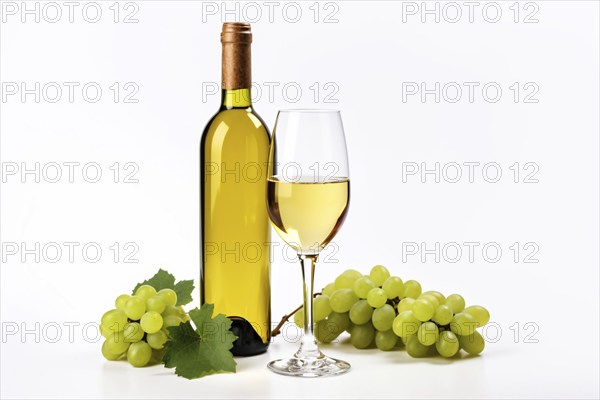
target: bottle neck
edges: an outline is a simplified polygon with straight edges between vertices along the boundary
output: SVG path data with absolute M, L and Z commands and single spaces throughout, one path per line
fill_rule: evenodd
M 222 43 L 222 90 L 233 90 L 246 89 L 251 87 L 251 43 L 229 42 Z
M 239 89 L 225 89 L 225 87 L 222 91 L 222 98 L 221 109 L 247 108 L 252 108 L 251 92 L 249 88 Z
M 245 23 L 225 23 L 223 27 L 223 31 L 221 35 L 222 49 L 222 109 L 245 108 L 251 107 L 251 98 L 250 94 L 251 80 L 251 49 L 252 35 L 250 31 L 250 25 Z

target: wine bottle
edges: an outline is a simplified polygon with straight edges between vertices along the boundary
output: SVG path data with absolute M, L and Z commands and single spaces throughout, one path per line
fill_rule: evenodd
M 232 332 L 238 337 L 231 351 L 234 355 L 245 356 L 262 353 L 267 350 L 270 338 L 270 270 L 269 221 L 266 204 L 267 178 L 267 168 L 270 137 L 267 127 L 253 109 L 251 99 L 251 48 L 252 36 L 250 24 L 244 23 L 224 23 L 221 35 L 222 49 L 222 102 L 219 110 L 208 123 L 203 133 L 200 146 L 200 176 L 201 304 L 208 303 L 214 304 L 214 312 L 226 314 L 232 321 Z

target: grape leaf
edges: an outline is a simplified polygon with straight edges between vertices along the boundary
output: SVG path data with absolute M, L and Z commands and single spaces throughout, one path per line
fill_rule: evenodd
M 186 280 L 180 281 L 175 285 L 175 276 L 160 268 L 159 271 L 151 278 L 137 284 L 133 291 L 134 294 L 138 287 L 146 284 L 152 286 L 158 291 L 166 288 L 174 290 L 177 295 L 177 305 L 184 305 L 189 303 L 193 300 L 191 294 L 194 288 L 193 280 Z
M 166 368 L 175 368 L 176 375 L 191 379 L 198 378 L 208 375 L 226 372 L 236 372 L 236 363 L 230 350 L 233 346 L 233 342 L 238 338 L 230 331 L 231 321 L 225 315 L 219 314 L 212 319 L 214 308 L 213 304 L 204 304 L 200 309 L 196 308 L 190 311 L 189 314 L 197 329 L 194 329 L 189 321 L 168 329 L 170 338 L 165 345 L 165 352 L 163 359 Z
M 193 280 L 183 280 L 176 283 L 173 290 L 177 293 L 177 305 L 185 305 L 191 302 L 192 298 L 191 294 L 194 289 L 194 285 Z

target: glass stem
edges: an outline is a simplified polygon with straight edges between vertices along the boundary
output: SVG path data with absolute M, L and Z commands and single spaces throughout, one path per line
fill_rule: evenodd
M 296 354 L 296 357 L 303 358 L 313 357 L 315 358 L 322 357 L 322 354 L 318 348 L 314 334 L 313 304 L 314 282 L 314 274 L 317 257 L 317 255 L 299 255 L 301 265 L 303 282 L 304 325 L 304 333 L 299 350 Z

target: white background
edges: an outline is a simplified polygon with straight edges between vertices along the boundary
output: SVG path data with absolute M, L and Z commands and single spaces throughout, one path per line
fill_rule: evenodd
M 418 279 L 426 289 L 463 293 L 468 303 L 489 307 L 496 330 L 486 330 L 487 348 L 479 358 L 411 360 L 404 352 L 359 351 L 344 343 L 327 346 L 327 352 L 352 363 L 350 374 L 326 380 L 301 380 L 278 376 L 265 369 L 268 360 L 291 354 L 297 345 L 277 338 L 266 355 L 238 360 L 238 373 L 188 381 L 159 366 L 143 369 L 103 361 L 99 343 L 89 343 L 81 329 L 86 323 L 97 322 L 118 295 L 163 267 L 182 279 L 198 279 L 198 143 L 205 123 L 218 107 L 221 95 L 206 93 L 220 82 L 220 25 L 224 19 L 222 2 L 154 1 L 121 2 L 116 24 L 113 2 L 98 2 L 103 14 L 97 23 L 86 22 L 81 13 L 87 2 L 80 2 L 69 23 L 68 8 L 59 2 L 63 18 L 51 24 L 56 11 L 39 2 L 40 22 L 31 14 L 21 21 L 22 4 L 3 1 L 0 45 L 2 186 L 1 203 L 2 264 L 1 269 L 1 394 L 3 398 L 294 397 L 474 397 L 599 398 L 598 119 L 599 3 L 557 1 L 476 3 L 470 23 L 468 6 L 430 2 L 426 6 L 441 13 L 421 15 L 422 3 L 364 2 L 296 3 L 303 13 L 294 24 L 296 6 L 280 2 L 271 16 L 265 3 L 237 3 L 239 20 L 255 19 L 257 4 L 262 16 L 254 25 L 253 72 L 257 111 L 272 127 L 277 109 L 304 107 L 340 108 L 344 119 L 351 165 L 352 200 L 348 219 L 317 272 L 317 286 L 323 286 L 348 267 L 366 271 L 379 262 L 404 279 Z M 274 322 L 301 302 L 299 266 L 285 259 L 279 238 L 272 268 Z M 50 183 L 56 171 L 48 169 L 37 184 L 34 175 L 8 174 L 13 166 L 43 166 L 78 161 L 72 184 L 64 165 L 60 182 Z M 22 242 L 28 249 L 53 243 L 78 242 L 72 263 L 64 246 L 61 260 L 50 262 L 55 253 L 23 255 Z M 54 81 L 63 87 L 62 97 L 54 104 L 55 91 L 24 96 L 9 94 L 24 81 L 28 89 Z M 432 168 L 440 162 L 440 183 L 433 174 L 402 176 L 409 164 Z M 81 166 L 98 162 L 103 174 L 98 183 L 85 182 Z M 81 88 L 92 81 L 104 90 L 96 104 L 83 99 Z M 95 263 L 84 260 L 81 249 L 88 242 L 102 247 L 102 257 Z M 405 92 L 423 83 L 430 89 L 440 82 L 440 99 Z M 124 164 L 137 164 L 136 183 L 124 183 Z M 123 102 L 128 81 L 138 86 L 137 103 Z M 412 242 L 431 250 L 439 243 L 439 254 L 408 253 Z M 129 241 L 139 248 L 134 263 L 123 262 Z M 496 170 L 481 171 L 485 163 L 501 168 L 500 181 L 491 184 Z M 471 184 L 465 162 L 479 163 Z M 78 82 L 71 103 L 64 82 Z M 464 242 L 478 242 L 471 261 Z M 478 83 L 471 102 L 465 81 Z M 110 85 L 119 82 L 120 95 L 116 103 Z M 112 166 L 117 161 L 122 171 L 115 184 Z M 517 161 L 521 170 L 517 184 L 511 166 Z M 462 164 L 462 179 L 452 184 L 456 168 Z M 122 18 L 135 11 L 136 23 L 124 23 Z M 456 245 L 460 244 L 463 255 L 454 263 Z M 71 341 L 66 323 L 77 324 Z M 536 183 L 523 181 L 534 168 Z M 464 90 L 457 102 L 454 88 L 458 85 Z M 270 99 L 266 82 L 276 86 Z M 494 86 L 503 91 L 495 103 Z M 87 6 L 87 18 L 94 18 L 94 9 Z M 121 248 L 115 263 L 114 242 Z M 455 23 L 457 6 L 463 16 Z M 482 86 L 492 86 L 483 97 Z M 497 261 L 494 248 L 502 249 Z

